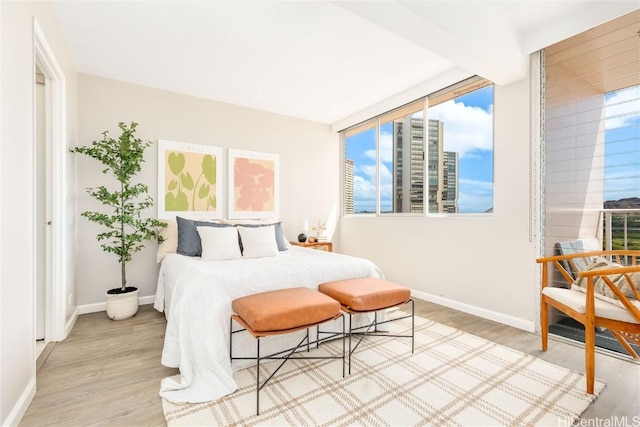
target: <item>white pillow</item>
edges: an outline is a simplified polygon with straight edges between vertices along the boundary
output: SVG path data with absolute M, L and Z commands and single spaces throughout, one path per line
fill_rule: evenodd
M 211 227 L 201 226 L 196 228 L 201 239 L 202 252 L 201 259 L 205 261 L 222 260 L 240 259 L 241 255 L 238 237 L 238 233 L 235 227 Z
M 157 263 L 160 263 L 167 254 L 172 253 L 176 253 L 178 245 L 178 232 L 176 218 L 170 219 L 158 218 L 158 220 L 166 223 L 167 227 L 163 228 L 160 234 L 164 238 L 163 242 L 158 245 L 157 256 Z
M 275 226 L 269 225 L 270 226 L 258 227 L 251 227 L 237 226 L 238 232 L 240 233 L 243 249 L 242 256 L 245 258 L 252 258 L 269 257 L 278 255 L 278 248 L 275 236 Z

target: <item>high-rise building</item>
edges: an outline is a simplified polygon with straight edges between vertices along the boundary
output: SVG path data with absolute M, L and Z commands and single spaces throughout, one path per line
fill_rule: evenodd
M 424 173 L 425 169 L 424 154 L 424 138 L 423 119 L 406 117 L 393 123 L 393 151 L 394 155 L 393 170 L 393 212 L 400 213 L 424 213 Z
M 442 202 L 443 212 L 450 213 L 454 213 L 458 212 L 458 152 L 443 151 L 443 158 L 442 166 L 443 172 L 443 185 Z
M 436 120 L 428 120 L 428 147 L 427 151 L 428 173 L 428 200 L 429 212 L 434 213 L 439 213 L 443 212 L 442 206 L 443 184 L 443 169 L 441 165 L 443 156 L 443 122 Z
M 458 211 L 458 153 L 443 150 L 444 123 L 438 120 L 428 120 L 428 134 L 426 150 L 424 134 L 424 120 L 420 118 L 405 117 L 393 122 L 392 150 L 393 158 L 391 166 L 392 180 L 392 190 L 391 209 L 386 208 L 382 212 L 405 213 L 425 213 L 425 197 L 427 197 L 428 213 L 454 213 Z M 354 161 L 346 157 L 344 173 L 344 213 L 355 213 L 354 198 Z M 425 181 L 428 186 L 425 192 Z
M 424 144 L 423 118 L 408 118 L 394 123 L 394 174 L 393 178 L 394 212 L 403 212 L 420 213 L 424 212 L 424 199 L 425 167 L 428 173 L 426 181 L 428 185 L 427 195 L 429 213 L 452 213 L 457 212 L 458 184 L 458 155 L 454 152 L 443 151 L 443 122 L 436 120 L 428 120 L 428 141 L 426 151 Z M 403 129 L 410 129 L 410 134 L 406 133 Z M 425 150 L 427 159 L 425 163 Z
M 344 201 L 345 199 L 344 213 L 347 214 L 354 213 L 354 162 L 349 159 L 345 159 L 344 192 Z

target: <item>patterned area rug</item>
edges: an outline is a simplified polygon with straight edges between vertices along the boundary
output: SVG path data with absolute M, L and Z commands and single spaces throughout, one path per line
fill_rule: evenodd
M 352 358 L 352 374 L 342 378 L 341 360 L 288 361 L 260 392 L 260 415 L 256 416 L 255 367 L 236 372 L 235 377 L 239 387 L 236 392 L 219 400 L 205 403 L 175 405 L 163 399 L 163 412 L 168 426 L 275 425 L 363 425 L 367 426 L 400 425 L 571 425 L 596 397 L 585 393 L 584 376 L 520 352 L 438 323 L 416 317 L 416 353 L 411 354 L 410 339 L 369 337 L 364 340 Z M 341 341 L 324 343 L 316 352 L 341 353 Z M 404 333 L 411 327 L 408 320 L 391 323 L 392 332 Z M 261 366 L 261 378 L 265 378 L 273 369 L 275 362 Z M 606 384 L 596 380 L 596 396 Z

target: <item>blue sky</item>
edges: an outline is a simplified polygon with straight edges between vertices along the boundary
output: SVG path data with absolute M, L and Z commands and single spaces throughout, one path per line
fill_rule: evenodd
M 607 94 L 605 108 L 605 179 L 604 184 L 605 200 L 615 200 L 632 197 L 640 197 L 640 85 L 631 88 Z

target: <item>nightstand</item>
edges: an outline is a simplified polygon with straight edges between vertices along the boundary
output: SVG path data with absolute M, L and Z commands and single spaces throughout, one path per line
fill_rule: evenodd
M 333 246 L 331 242 L 316 242 L 312 243 L 306 242 L 301 242 L 293 241 L 289 243 L 293 244 L 292 245 L 305 247 L 313 249 L 326 251 L 328 252 L 332 252 L 333 248 Z

